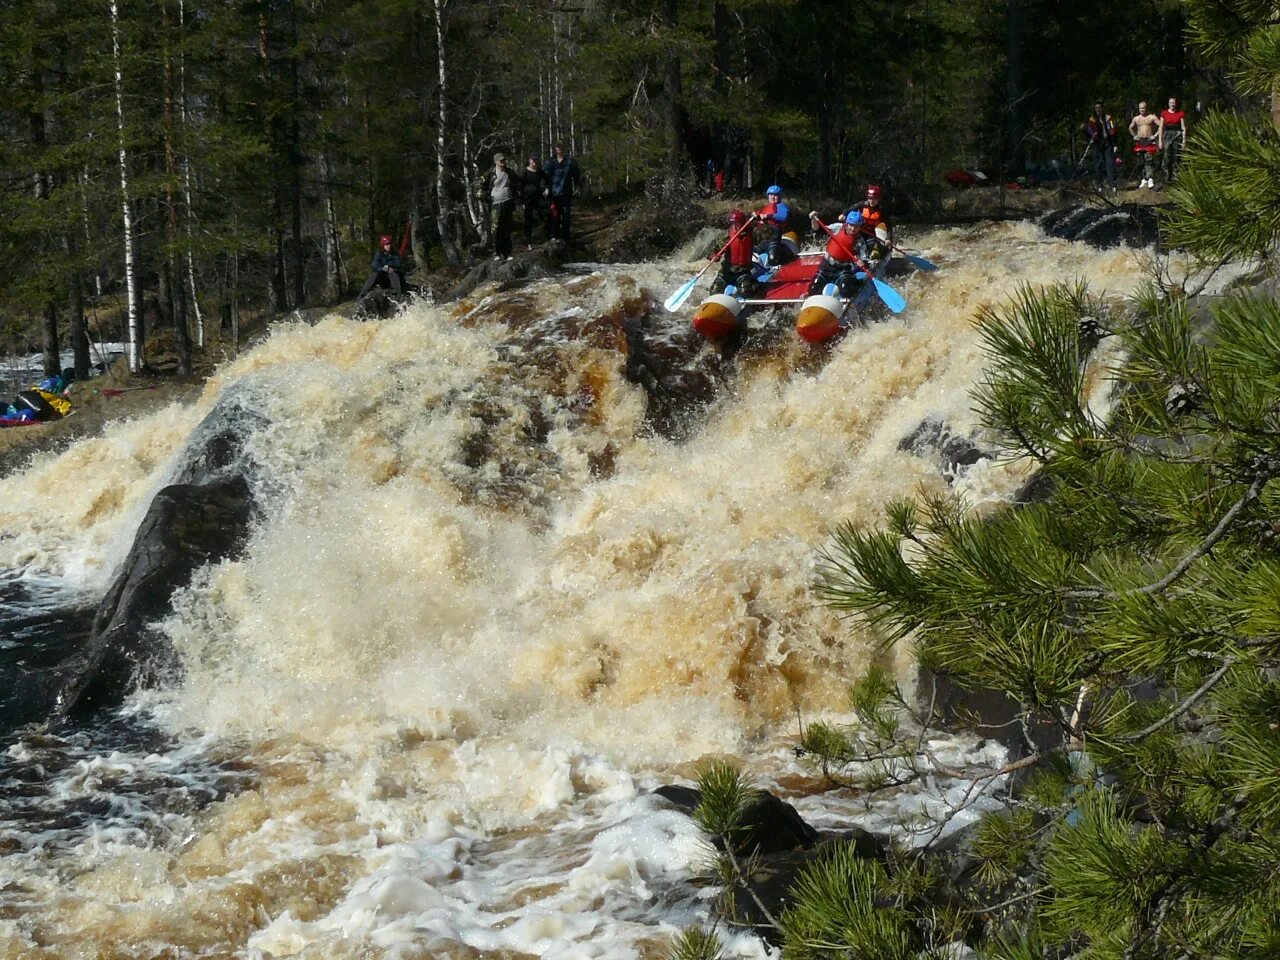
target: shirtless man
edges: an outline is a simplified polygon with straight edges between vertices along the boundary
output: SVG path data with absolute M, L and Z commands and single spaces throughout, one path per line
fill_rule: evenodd
M 1139 184 L 1140 188 L 1154 188 L 1154 178 L 1155 158 L 1160 117 L 1150 112 L 1146 101 L 1141 101 L 1138 106 L 1138 113 L 1130 121 L 1129 132 L 1134 141 L 1133 150 L 1142 164 L 1142 178 Z
M 1168 108 L 1161 112 L 1157 138 L 1158 148 L 1163 151 L 1162 164 L 1166 184 L 1171 183 L 1176 173 L 1182 148 L 1185 144 L 1187 129 L 1185 111 L 1179 108 L 1177 98 L 1171 97 L 1168 101 Z

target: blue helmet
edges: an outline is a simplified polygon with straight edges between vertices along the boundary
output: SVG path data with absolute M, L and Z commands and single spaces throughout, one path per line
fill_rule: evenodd
M 863 217 L 860 211 L 853 210 L 849 212 L 845 218 L 845 223 L 848 225 L 860 225 L 863 221 Z
M 783 191 L 781 187 L 777 185 L 770 185 L 765 192 L 766 196 L 776 194 L 780 196 L 782 195 Z

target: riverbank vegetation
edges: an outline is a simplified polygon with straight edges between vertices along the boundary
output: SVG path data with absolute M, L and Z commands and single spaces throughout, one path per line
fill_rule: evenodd
M 389 231 L 423 271 L 465 261 L 489 233 L 488 207 L 478 189 L 494 152 L 547 156 L 557 141 L 579 157 L 591 196 L 688 184 L 720 166 L 732 191 L 753 192 L 768 179 L 838 197 L 873 179 L 887 184 L 897 206 L 928 205 L 947 169 L 982 167 L 1004 181 L 1037 162 L 1045 176 L 1072 167 L 1083 149 L 1077 130 L 1093 97 L 1103 96 L 1120 116 L 1141 97 L 1236 101 L 1213 66 L 1186 56 L 1183 7 L 1172 0 L 1061 5 L 1026 0 L 874 0 L 860 4 L 774 0 L 629 0 L 625 3 L 444 0 L 348 4 L 317 0 L 124 0 L 53 8 L 44 0 L 20 0 L 0 10 L 0 132 L 0 319 L 10 350 L 41 346 L 50 374 L 68 340 L 81 374 L 90 361 L 85 329 L 99 305 L 98 337 L 144 343 L 147 327 L 172 329 L 181 373 L 213 329 L 234 345 L 242 318 L 336 301 L 359 285 L 377 235 Z M 130 358 L 135 369 L 147 361 L 142 348 Z

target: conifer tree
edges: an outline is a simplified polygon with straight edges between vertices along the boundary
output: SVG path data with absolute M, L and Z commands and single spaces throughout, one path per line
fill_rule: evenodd
M 929 754 L 923 736 L 901 737 L 892 718 L 909 717 L 904 697 L 874 676 L 856 686 L 857 730 L 810 727 L 803 746 L 837 777 L 873 760 L 901 780 L 931 771 L 986 787 L 1017 775 L 1006 813 L 987 816 L 971 843 L 980 865 L 965 908 L 975 921 L 966 938 L 990 958 L 1259 958 L 1280 950 L 1280 672 L 1280 303 L 1267 296 L 1235 295 L 1214 304 L 1206 320 L 1177 287 L 1150 288 L 1125 310 L 1107 306 L 1082 286 L 1059 285 L 1045 291 L 1023 290 L 1006 305 L 978 316 L 992 365 L 974 396 L 984 424 L 1011 455 L 1036 461 L 1047 498 L 978 520 L 947 496 L 891 505 L 883 530 L 839 528 L 821 587 L 829 603 L 864 616 L 892 642 L 913 642 L 921 663 L 968 688 L 998 690 L 1016 702 L 1025 740 L 1022 758 L 991 770 L 950 770 Z M 1274 131 L 1263 115 L 1213 117 L 1195 134 L 1169 233 L 1206 256 L 1272 255 L 1280 200 L 1262 174 L 1273 167 Z M 1230 5 L 1239 76 L 1258 91 L 1270 88 L 1261 69 L 1275 25 L 1270 5 Z M 1125 360 L 1110 375 L 1114 409 L 1105 417 L 1089 399 L 1088 354 L 1102 338 L 1118 339 Z M 1228 49 L 1228 41 L 1193 3 L 1193 38 L 1206 53 Z M 926 729 L 933 717 L 915 717 L 913 729 Z M 801 909 L 816 907 L 799 888 Z

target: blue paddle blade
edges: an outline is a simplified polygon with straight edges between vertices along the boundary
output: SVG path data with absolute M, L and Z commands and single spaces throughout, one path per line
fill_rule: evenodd
M 928 272 L 937 272 L 938 266 L 930 261 L 922 257 L 906 254 L 905 257 L 910 263 L 919 269 Z
M 895 314 L 903 311 L 906 307 L 906 301 L 898 291 L 886 283 L 877 279 L 873 279 L 876 291 L 889 310 Z
M 686 301 L 696 285 L 699 277 L 695 276 L 681 286 L 681 287 L 668 297 L 664 304 L 665 309 L 669 312 L 677 312 Z

